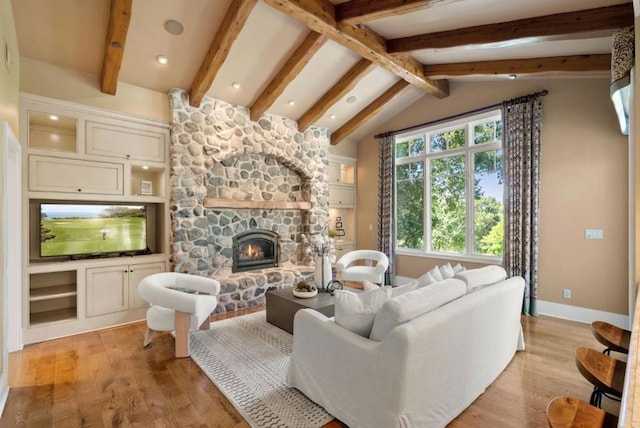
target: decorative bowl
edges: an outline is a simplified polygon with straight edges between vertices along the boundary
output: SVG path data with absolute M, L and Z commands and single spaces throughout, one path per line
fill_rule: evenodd
M 293 288 L 293 294 L 295 297 L 304 298 L 309 298 L 314 297 L 318 294 L 318 290 L 316 289 L 312 291 L 297 291 Z

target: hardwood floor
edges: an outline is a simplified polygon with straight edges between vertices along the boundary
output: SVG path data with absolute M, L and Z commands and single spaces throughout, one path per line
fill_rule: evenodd
M 142 322 L 27 346 L 24 350 L 10 355 L 9 364 L 10 394 L 0 421 L 0 427 L 118 427 L 123 426 L 154 427 L 247 427 L 246 422 L 191 359 L 174 359 L 173 338 L 167 333 L 157 333 L 148 349 L 141 348 L 146 325 Z M 557 395 L 564 395 L 588 401 L 592 388 L 577 371 L 574 360 L 577 346 L 589 346 L 599 350 L 603 347 L 593 338 L 588 325 L 541 316 L 537 318 L 523 317 L 527 350 L 518 353 L 505 371 L 473 404 L 451 423 L 450 427 L 547 427 L 545 411 L 548 402 Z M 602 407 L 618 415 L 619 404 L 604 398 Z M 262 307 L 229 315 L 217 316 L 213 320 L 255 312 Z M 345 426 L 335 420 L 326 426 L 333 428 Z M 611 353 L 622 360 L 621 354 Z

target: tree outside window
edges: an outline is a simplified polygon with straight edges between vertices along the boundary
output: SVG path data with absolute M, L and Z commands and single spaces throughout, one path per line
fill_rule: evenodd
M 479 257 L 502 257 L 503 222 L 502 151 L 501 147 L 502 124 L 499 110 L 452 123 L 446 123 L 396 138 L 396 187 L 397 249 L 430 254 L 452 254 Z

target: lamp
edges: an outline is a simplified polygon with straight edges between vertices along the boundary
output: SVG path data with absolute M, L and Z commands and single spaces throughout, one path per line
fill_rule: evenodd
M 629 111 L 631 72 L 634 61 L 634 28 L 631 26 L 615 31 L 613 35 L 613 43 L 611 65 L 611 77 L 610 94 L 620 125 L 621 131 L 624 135 L 628 135 L 629 131 Z

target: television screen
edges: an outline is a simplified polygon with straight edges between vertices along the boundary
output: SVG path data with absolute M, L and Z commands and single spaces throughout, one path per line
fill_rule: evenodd
M 40 203 L 40 257 L 96 255 L 144 252 L 147 248 L 146 229 L 146 209 L 144 205 L 125 205 Z

